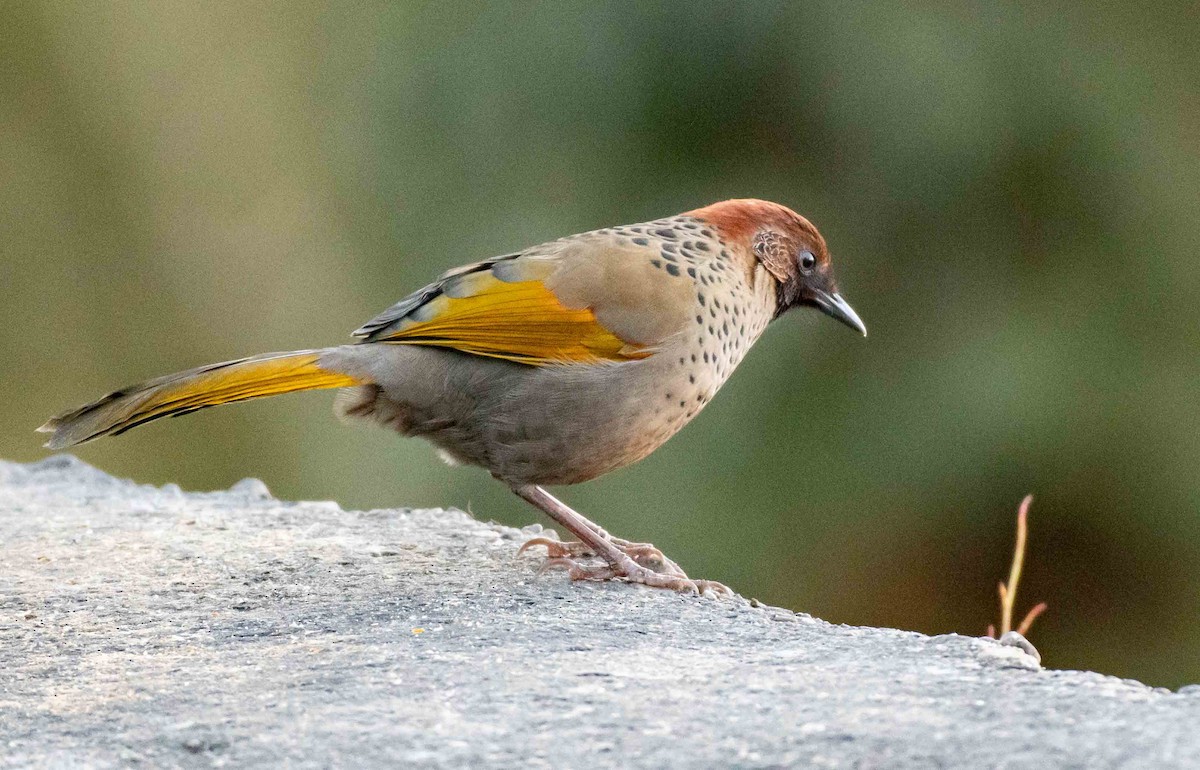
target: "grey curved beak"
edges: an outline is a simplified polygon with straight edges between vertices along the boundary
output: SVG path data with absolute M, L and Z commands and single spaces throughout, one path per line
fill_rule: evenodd
M 850 305 L 837 293 L 829 293 L 821 290 L 813 291 L 812 302 L 820 311 L 829 316 L 860 332 L 864 337 L 868 334 L 864 323 Z

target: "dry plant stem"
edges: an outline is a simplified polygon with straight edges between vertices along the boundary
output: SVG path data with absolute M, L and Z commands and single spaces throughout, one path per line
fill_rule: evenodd
M 1022 621 L 1017 630 L 1022 636 L 1026 636 L 1033 623 L 1048 607 L 1047 602 L 1040 602 L 1028 612 Z
M 1027 514 L 1032 501 L 1032 495 L 1027 495 L 1021 503 L 1018 514 L 1016 543 L 1008 582 L 999 582 L 998 589 L 1002 615 L 999 637 L 1012 630 L 1012 618 L 1018 586 L 1022 571 L 1027 538 Z M 1043 601 L 1031 609 L 1025 616 L 1016 631 L 1022 635 L 1026 635 L 1034 621 L 1046 610 L 1048 605 Z M 987 635 L 992 638 L 998 638 L 995 627 L 989 623 Z
M 1017 589 L 1022 570 L 1027 537 L 1027 513 L 1032 500 L 1032 495 L 1027 495 L 1023 500 L 1019 509 L 1017 524 L 1017 539 L 1008 583 L 1000 585 L 1000 598 L 1002 607 L 1001 636 L 1012 629 L 1012 616 L 1016 598 Z

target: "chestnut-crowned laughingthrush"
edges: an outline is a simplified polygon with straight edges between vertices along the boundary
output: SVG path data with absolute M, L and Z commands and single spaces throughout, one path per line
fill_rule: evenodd
M 57 449 L 122 432 L 149 421 L 221 404 L 308 389 L 343 388 L 335 407 L 340 415 L 367 420 L 434 443 L 449 462 L 480 466 L 579 539 L 565 544 L 545 537 L 530 542 L 548 548 L 550 565 L 565 566 L 573 579 L 618 579 L 653 586 L 694 592 L 722 586 L 692 579 L 652 546 L 616 539 L 545 491 L 542 486 L 580 483 L 640 460 L 664 443 L 706 405 L 771 321 L 796 306 L 812 306 L 865 334 L 865 325 L 837 292 L 826 243 L 811 222 L 784 206 L 760 200 L 729 200 L 668 218 L 586 232 L 449 271 L 356 330 L 359 344 L 267 354 L 197 368 L 128 387 L 53 418 L 38 430 L 53 433 L 46 446 Z M 581 563 L 583 556 L 600 557 L 602 565 Z

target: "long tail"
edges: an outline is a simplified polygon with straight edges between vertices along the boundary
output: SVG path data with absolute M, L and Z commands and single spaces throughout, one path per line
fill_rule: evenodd
M 306 350 L 262 355 L 206 366 L 158 378 L 111 393 L 96 401 L 54 417 L 36 430 L 53 434 L 45 446 L 57 450 L 108 435 L 117 435 L 144 423 L 163 417 L 180 415 L 212 406 L 303 390 L 345 387 L 363 383 L 361 379 L 322 368 L 317 364 L 323 350 Z

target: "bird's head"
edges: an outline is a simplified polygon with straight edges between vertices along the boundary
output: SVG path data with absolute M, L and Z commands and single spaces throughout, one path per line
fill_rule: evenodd
M 866 327 L 856 313 L 838 292 L 825 239 L 807 219 L 784 206 L 767 201 L 752 199 L 736 199 L 717 203 L 687 213 L 711 224 L 719 230 L 724 240 L 735 248 L 743 250 L 761 265 L 776 281 L 777 315 L 796 306 L 811 306 L 866 335 Z

